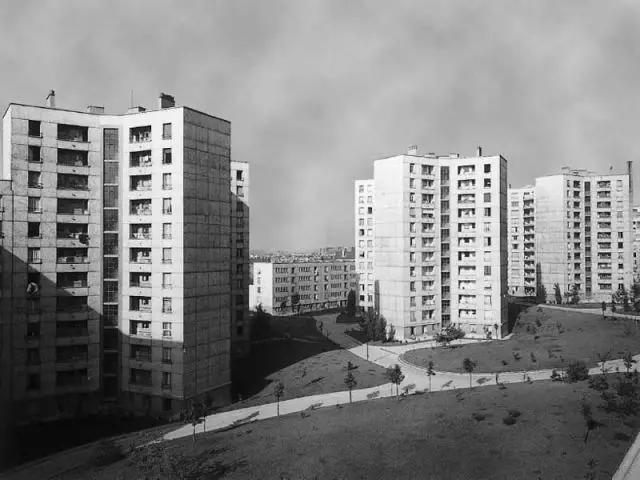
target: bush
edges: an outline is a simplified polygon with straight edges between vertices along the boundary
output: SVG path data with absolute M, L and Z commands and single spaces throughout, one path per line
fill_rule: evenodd
M 561 381 L 563 380 L 562 375 L 558 374 L 559 373 L 555 370 L 557 369 L 552 369 L 551 377 L 552 381 Z
M 570 362 L 567 368 L 567 377 L 568 381 L 572 383 L 588 379 L 589 378 L 588 367 L 584 361 L 577 360 L 577 361 Z
M 509 409 L 508 412 L 509 416 L 510 416 L 514 418 L 518 418 L 520 415 L 521 417 L 521 412 L 519 410 L 513 409 Z
M 604 375 L 594 376 L 589 378 L 589 387 L 597 391 L 601 392 L 607 390 L 609 387 L 608 381 Z
M 126 456 L 122 449 L 112 440 L 103 440 L 95 446 L 88 460 L 88 464 L 93 467 L 102 467 L 110 465 L 124 459 Z
M 632 437 L 627 434 L 623 432 L 615 432 L 614 436 L 614 440 L 623 441 L 630 441 Z
M 472 418 L 477 421 L 481 421 L 485 419 L 486 417 L 486 415 L 481 413 L 475 412 L 472 414 Z
M 516 423 L 516 419 L 510 416 L 506 416 L 502 420 L 505 425 L 512 425 Z

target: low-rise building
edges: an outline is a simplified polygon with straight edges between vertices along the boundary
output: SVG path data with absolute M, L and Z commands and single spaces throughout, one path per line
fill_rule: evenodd
M 319 310 L 338 307 L 346 307 L 350 291 L 355 293 L 357 282 L 354 260 L 334 260 L 321 262 L 259 262 L 253 264 L 253 283 L 250 287 L 250 309 L 256 309 L 260 304 L 267 313 L 283 313 L 292 312 L 296 297 L 299 302 L 300 311 Z

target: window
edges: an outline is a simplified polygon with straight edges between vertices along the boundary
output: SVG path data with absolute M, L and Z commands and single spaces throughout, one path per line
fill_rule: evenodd
M 163 214 L 168 215 L 172 213 L 172 209 L 171 198 L 163 198 Z
M 151 126 L 143 126 L 141 127 L 130 128 L 130 143 L 136 143 L 147 142 L 151 141 Z
M 162 185 L 164 190 L 168 190 L 172 189 L 172 177 L 171 173 L 164 173 L 163 176 L 163 181 Z
M 162 350 L 162 363 L 172 363 L 172 361 L 171 348 L 167 347 L 163 347 Z M 169 328 L 169 332 L 171 330 L 170 326 Z M 166 325 L 166 323 L 162 325 Z M 167 324 L 170 325 L 170 324 L 171 323 Z
M 238 197 L 244 197 L 244 187 L 242 186 L 237 186 L 236 189 L 236 193 Z
M 41 199 L 38 197 L 28 197 L 28 213 L 40 213 L 42 212 L 41 205 Z
M 28 187 L 31 188 L 42 188 L 41 176 L 40 172 L 29 171 L 28 174 Z
M 242 181 L 243 179 L 243 171 L 241 170 L 236 170 L 236 180 L 238 181 Z
M 163 296 L 162 302 L 163 300 L 162 307 L 162 312 L 165 313 L 172 313 L 172 298 L 164 297 Z M 163 331 L 165 328 L 163 323 L 163 325 Z M 169 329 L 171 328 L 170 326 Z
M 484 275 L 486 276 L 490 276 L 491 274 L 491 266 L 486 266 L 488 265 L 484 266 Z
M 409 165 L 409 171 L 410 173 L 414 173 L 415 171 L 415 164 L 411 163 Z
M 491 186 L 491 179 L 489 178 L 485 178 L 484 181 L 484 188 L 490 188 Z
M 484 222 L 483 227 L 484 234 L 485 233 L 490 233 L 491 231 L 491 223 L 489 222 Z
M 164 388 L 171 387 L 171 372 L 162 372 L 162 387 Z
M 414 178 L 410 178 L 409 183 L 409 188 L 415 188 L 415 180 Z
M 39 121 L 29 120 L 28 123 L 28 135 L 32 137 L 41 137 L 41 122 Z
M 172 262 L 172 249 L 170 248 L 163 248 L 162 251 L 162 263 L 167 264 L 171 264 Z
M 38 222 L 28 222 L 28 237 L 31 238 L 40 238 L 41 236 L 40 227 L 40 223 Z
M 41 163 L 42 161 L 41 152 L 41 148 L 38 146 L 29 146 L 28 149 L 28 162 L 35 163 Z
M 27 385 L 27 389 L 30 390 L 36 390 L 40 388 L 40 374 L 29 374 L 28 376 Z
M 88 142 L 88 127 L 72 125 L 58 124 L 57 127 L 57 140 L 76 142 Z
M 484 237 L 484 246 L 486 247 L 490 247 L 491 245 L 491 237 Z
M 166 140 L 167 139 L 171 139 L 172 137 L 172 124 L 170 123 L 167 123 L 163 124 L 163 131 L 162 138 Z
M 28 248 L 28 263 L 41 263 L 41 253 L 40 248 Z
M 484 167 L 484 173 L 490 173 L 491 171 L 491 164 L 485 164 Z
M 163 151 L 163 158 L 162 163 L 166 165 L 171 164 L 172 164 L 172 152 L 171 148 L 164 148 Z
M 171 223 L 163 223 L 162 232 L 162 238 L 165 239 L 170 239 L 172 238 L 171 227 Z
M 491 202 L 491 193 L 484 193 L 484 202 Z
M 172 278 L 171 273 L 163 273 L 162 276 L 162 288 L 171 288 L 172 286 Z
M 487 217 L 491 216 L 491 209 L 490 207 L 486 207 L 485 209 L 484 207 L 484 216 Z

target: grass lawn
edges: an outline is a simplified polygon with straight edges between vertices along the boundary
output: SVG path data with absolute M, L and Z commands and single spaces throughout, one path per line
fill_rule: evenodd
M 356 372 L 358 384 L 356 388 L 367 388 L 387 383 L 383 368 L 340 348 L 317 330 L 315 318 L 301 316 L 299 319 L 294 317 L 275 317 L 272 321 L 272 335 L 277 337 L 286 333 L 292 336 L 287 339 L 273 339 L 251 344 L 251 357 L 241 364 L 237 375 L 238 381 L 238 390 L 245 400 L 233 404 L 224 410 L 240 408 L 274 402 L 273 390 L 274 382 L 282 381 L 285 386 L 283 400 L 318 394 L 345 390 L 344 378 L 346 374 L 346 365 L 350 361 L 359 368 Z
M 458 346 L 452 348 L 420 349 L 408 352 L 403 355 L 405 361 L 424 367 L 432 359 L 436 370 L 462 372 L 462 363 L 465 356 L 477 362 L 476 372 L 489 373 L 503 371 L 520 371 L 566 367 L 569 362 L 576 360 L 584 360 L 590 367 L 597 366 L 599 353 L 604 353 L 611 348 L 612 358 L 621 358 L 625 352 L 629 351 L 634 355 L 640 352 L 640 331 L 636 330 L 633 320 L 620 320 L 614 323 L 609 320 L 603 320 L 601 315 L 565 311 L 543 308 L 540 313 L 534 305 L 521 314 L 514 328 L 514 334 L 509 340 Z M 514 352 L 521 356 L 518 361 L 514 356 Z M 531 352 L 535 356 L 535 362 L 531 356 Z
M 494 480 L 543 479 L 583 479 L 591 459 L 596 459 L 593 478 L 610 479 L 633 441 L 640 425 L 636 417 L 623 421 L 596 408 L 601 403 L 597 392 L 589 389 L 585 383 L 569 384 L 550 382 L 512 385 L 503 391 L 495 387 L 485 387 L 463 392 L 450 391 L 412 396 L 403 400 L 385 399 L 317 410 L 307 415 L 294 414 L 242 426 L 232 430 L 198 435 L 196 445 L 189 436 L 168 444 L 166 449 L 173 453 L 192 456 L 203 462 L 200 471 L 217 461 L 214 470 L 220 475 L 207 478 L 278 480 L 283 479 L 490 479 Z M 141 478 L 140 472 L 125 459 L 99 470 L 80 471 L 64 479 L 129 480 Z M 594 417 L 602 425 L 590 433 L 588 443 L 584 444 L 585 423 L 581 411 L 582 397 L 593 406 Z M 515 418 L 513 425 L 503 423 L 505 417 Z

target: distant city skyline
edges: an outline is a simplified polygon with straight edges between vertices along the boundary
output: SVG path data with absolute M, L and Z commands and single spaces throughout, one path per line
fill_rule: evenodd
M 40 2 L 26 1 L 0 4 L 0 61 L 5 74 L 0 80 L 0 110 L 11 101 L 42 105 L 49 89 L 56 90 L 59 107 L 80 110 L 91 104 L 104 105 L 108 114 L 125 112 L 133 95 L 134 103 L 151 108 L 159 91 L 174 95 L 180 105 L 196 105 L 231 121 L 233 128 L 232 159 L 252 163 L 251 246 L 256 248 L 307 249 L 352 242 L 354 215 L 352 209 L 354 180 L 369 176 L 371 161 L 393 155 L 416 143 L 422 152 L 472 154 L 480 144 L 487 155 L 501 154 L 509 159 L 509 182 L 514 188 L 529 184 L 537 177 L 557 173 L 562 165 L 602 172 L 624 171 L 626 161 L 640 158 L 640 145 L 635 141 L 640 100 L 637 90 L 640 65 L 635 45 L 640 43 L 640 4 L 629 0 L 608 3 L 591 0 L 462 2 L 458 0 L 384 2 L 377 0 L 342 2 L 324 0 L 211 2 L 194 0 L 186 7 L 178 1 L 98 2 Z

